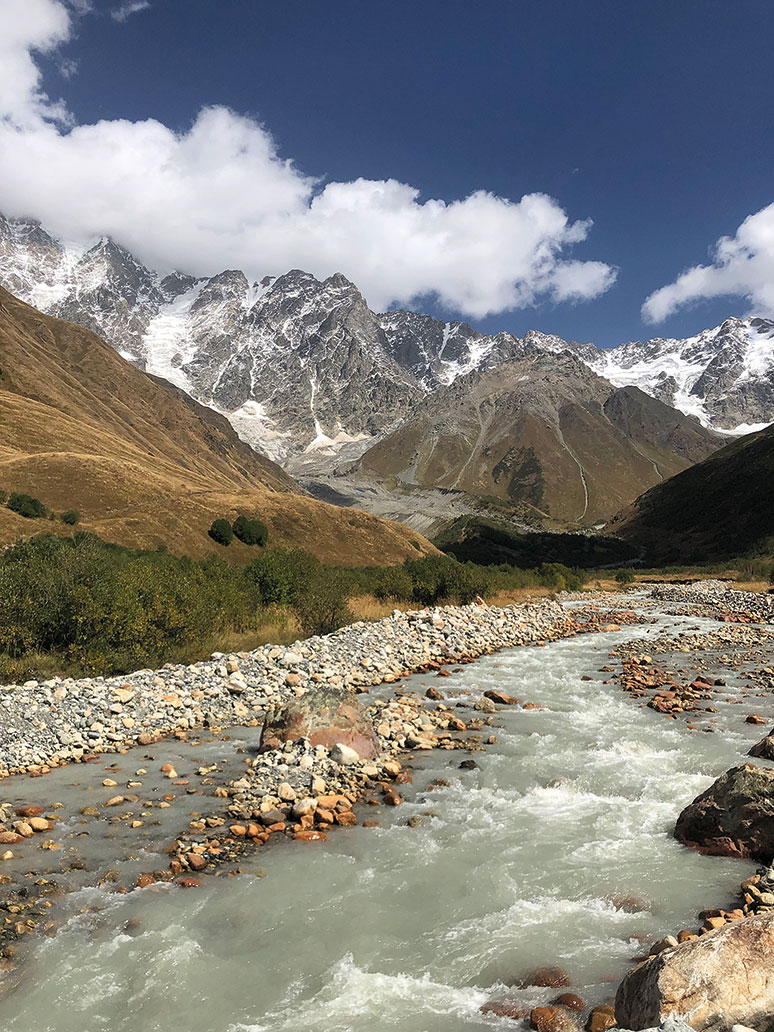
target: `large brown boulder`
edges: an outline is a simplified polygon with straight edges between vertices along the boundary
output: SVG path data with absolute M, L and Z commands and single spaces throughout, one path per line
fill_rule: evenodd
M 774 760 L 774 728 L 769 734 L 756 744 L 752 746 L 748 753 L 748 756 L 770 760 Z
M 331 749 L 339 743 L 355 750 L 361 759 L 372 759 L 379 755 L 381 748 L 372 723 L 365 708 L 354 695 L 343 689 L 328 687 L 321 687 L 310 691 L 284 705 L 269 712 L 262 731 L 260 747 L 263 751 L 281 746 L 285 742 L 307 737 L 313 746 L 321 745 Z
M 680 842 L 709 854 L 751 858 L 769 865 L 774 857 L 774 769 L 761 768 L 751 764 L 745 764 L 728 771 L 684 809 L 677 820 L 674 835 Z
M 668 1018 L 681 1018 L 698 1032 L 727 1032 L 735 1023 L 763 1032 L 770 1028 L 774 1014 L 774 915 L 759 914 L 731 924 L 654 956 L 629 973 L 619 987 L 615 1002 L 615 1015 L 619 1027 L 634 1030 L 657 1027 Z

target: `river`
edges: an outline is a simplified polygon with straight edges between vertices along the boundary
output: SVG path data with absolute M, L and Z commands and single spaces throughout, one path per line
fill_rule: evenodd
M 658 626 L 642 625 L 557 642 L 547 647 L 513 649 L 478 661 L 445 681 L 417 674 L 403 685 L 422 692 L 431 685 L 462 701 L 492 686 L 544 706 L 543 710 L 502 709 L 495 718 L 497 743 L 474 755 L 478 769 L 459 769 L 466 752 L 419 753 L 404 805 L 394 809 L 361 807 L 359 817 L 379 817 L 381 828 L 341 828 L 326 843 L 302 845 L 287 840 L 258 853 L 238 877 L 207 878 L 198 890 L 159 885 L 121 897 L 107 887 L 83 886 L 57 905 L 66 919 L 52 938 L 37 937 L 0 1002 L 0 1018 L 6 1032 L 177 1032 L 450 1032 L 515 1025 L 511 1020 L 483 1016 L 479 1008 L 490 999 L 519 1000 L 531 1006 L 552 999 L 558 990 L 517 986 L 534 968 L 556 964 L 568 972 L 574 990 L 589 1004 L 607 1002 L 634 957 L 661 935 L 697 925 L 697 910 L 730 904 L 736 885 L 754 869 L 745 862 L 702 857 L 676 844 L 670 833 L 680 809 L 743 755 L 761 731 L 744 723 L 741 707 L 717 701 L 716 734 L 697 733 L 636 704 L 601 672 L 611 648 L 627 639 L 690 627 L 716 627 L 708 621 L 660 615 Z M 53 773 L 46 789 L 65 799 L 76 767 Z M 135 751 L 120 760 L 128 769 L 140 763 Z M 771 718 L 770 699 L 757 708 Z

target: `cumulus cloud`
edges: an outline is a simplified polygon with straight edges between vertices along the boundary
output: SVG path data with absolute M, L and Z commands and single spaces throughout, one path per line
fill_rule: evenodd
M 150 0 L 133 0 L 133 2 L 126 2 L 111 11 L 111 16 L 115 21 L 124 22 L 128 20 L 133 14 L 141 12 L 150 8 Z
M 64 125 L 65 110 L 42 93 L 34 54 L 53 54 L 73 29 L 62 0 L 3 0 L 12 7 L 11 29 L 0 44 L 17 71 L 0 79 L 0 208 L 8 214 L 37 216 L 52 232 L 74 241 L 109 234 L 151 266 L 163 270 L 180 268 L 202 276 L 238 266 L 255 278 L 299 267 L 323 277 L 340 270 L 359 285 L 371 305 L 379 309 L 433 295 L 448 309 L 474 318 L 531 305 L 542 298 L 573 302 L 593 299 L 612 285 L 616 270 L 601 262 L 567 258 L 567 251 L 587 238 L 591 221 L 571 221 L 555 199 L 535 193 L 515 201 L 481 190 L 453 202 L 421 198 L 417 189 L 394 180 L 321 183 L 281 157 L 269 131 L 255 120 L 217 105 L 203 109 L 186 132 L 176 132 L 158 121 L 105 120 L 92 125 Z
M 749 300 L 753 313 L 774 316 L 774 203 L 745 218 L 734 235 L 720 238 L 712 251 L 712 264 L 689 268 L 672 283 L 657 290 L 646 299 L 642 309 L 644 318 L 650 322 L 661 322 L 681 307 L 702 300 L 723 296 L 738 296 Z

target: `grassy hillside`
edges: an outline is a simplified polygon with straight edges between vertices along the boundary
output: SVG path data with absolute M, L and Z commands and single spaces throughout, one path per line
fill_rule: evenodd
M 434 549 L 423 537 L 403 526 L 355 510 L 345 511 L 307 497 L 278 466 L 240 441 L 225 418 L 198 404 L 171 385 L 142 373 L 87 329 L 41 314 L 0 288 L 0 490 L 25 492 L 37 497 L 56 512 L 74 508 L 82 513 L 80 528 L 96 532 L 105 539 L 136 548 L 168 547 L 172 551 L 201 557 L 217 549 L 206 533 L 216 517 L 258 516 L 268 525 L 271 543 L 304 548 L 331 563 L 391 563 Z M 25 519 L 0 507 L 0 545 L 41 531 L 40 521 Z M 246 561 L 255 551 L 236 541 L 227 549 L 229 559 Z
M 644 549 L 652 563 L 681 563 L 702 562 L 736 556 L 774 554 L 774 426 L 735 441 L 705 460 L 645 493 L 611 522 L 606 530 Z

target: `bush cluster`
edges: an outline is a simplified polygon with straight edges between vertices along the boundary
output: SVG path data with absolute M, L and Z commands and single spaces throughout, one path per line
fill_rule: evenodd
M 234 536 L 240 541 L 250 546 L 266 546 L 268 539 L 268 529 L 265 523 L 257 519 L 248 518 L 240 514 L 231 525 L 225 518 L 216 519 L 211 525 L 208 532 L 209 536 L 217 543 L 225 547 L 231 544 Z
M 549 564 L 530 572 L 509 567 L 480 567 L 443 555 L 423 556 L 389 568 L 363 567 L 353 569 L 328 566 L 300 549 L 269 548 L 243 567 L 214 556 L 201 561 L 172 555 L 164 550 L 142 551 L 105 543 L 95 535 L 77 530 L 72 538 L 45 534 L 20 542 L 0 553 L 0 671 L 34 668 L 33 657 L 58 657 L 60 666 L 97 674 L 117 673 L 174 660 L 187 661 L 221 647 L 225 636 L 257 630 L 274 608 L 295 615 L 305 635 L 329 633 L 353 620 L 348 599 L 361 593 L 428 606 L 440 602 L 466 603 L 504 589 L 542 584 L 557 589 L 580 587 L 581 575 L 559 564 Z
M 46 517 L 50 514 L 44 504 L 37 498 L 25 493 L 16 492 L 12 492 L 7 502 L 7 508 L 26 518 L 41 518 Z

